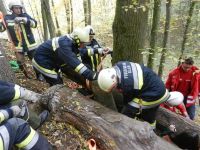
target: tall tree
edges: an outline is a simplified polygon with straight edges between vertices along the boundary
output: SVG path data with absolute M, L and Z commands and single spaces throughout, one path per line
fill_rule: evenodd
M 91 25 L 91 1 L 89 0 L 84 0 L 83 3 L 84 12 L 85 20 L 85 26 L 90 25 Z
M 171 12 L 171 0 L 167 0 L 166 5 L 166 17 L 165 26 L 164 35 L 162 47 L 163 47 L 162 50 L 162 52 L 160 62 L 158 73 L 158 74 L 161 78 L 163 74 L 164 65 L 166 57 L 167 47 L 168 36 L 170 28 L 170 24 Z
M 64 0 L 64 4 L 67 20 L 67 26 L 68 24 L 67 28 L 69 34 L 70 33 L 73 31 L 73 11 L 72 4 L 71 0 Z
M 156 48 L 157 34 L 158 26 L 160 18 L 160 10 L 161 0 L 154 0 L 154 6 L 153 15 L 153 19 L 151 33 L 150 48 L 149 53 L 148 64 L 147 64 L 149 68 L 153 69 L 154 65 L 155 49 Z
M 88 1 L 87 0 L 83 0 L 84 16 L 85 20 L 85 26 L 89 25 L 88 24 L 88 16 L 89 18 L 88 9 Z
M 42 12 L 44 8 L 44 12 L 46 16 L 46 20 L 47 22 L 50 35 L 50 38 L 52 38 L 56 36 L 55 26 L 53 21 L 50 9 L 49 0 L 41 0 L 41 6 Z M 44 19 L 43 22 L 45 21 Z
M 116 7 L 115 16 L 113 24 L 113 50 L 114 48 L 113 63 L 114 63 L 121 60 L 125 60 L 137 62 L 142 62 L 142 58 L 141 51 L 144 48 L 145 42 L 146 33 L 148 16 L 148 9 L 147 5 L 149 1 L 147 0 L 117 0 L 116 3 Z
M 58 22 L 57 13 L 55 7 L 54 1 L 52 0 L 51 1 L 53 9 L 54 16 L 55 18 L 57 31 L 56 29 L 57 32 L 56 33 L 57 36 L 59 36 L 61 35 L 61 32 L 60 27 Z
M 190 7 L 189 12 L 186 23 L 184 32 L 183 39 L 181 47 L 181 53 L 180 58 L 181 59 L 183 55 L 185 49 L 185 45 L 187 41 L 188 36 L 187 33 L 188 35 L 189 26 L 191 23 L 193 12 L 196 2 L 197 1 L 191 1 L 190 3 Z M 178 66 L 180 64 L 180 60 L 179 61 L 179 62 Z
M 8 13 L 7 12 L 5 6 L 4 0 L 0 0 L 0 10 L 4 15 Z
M 48 40 L 49 35 L 48 37 L 49 34 L 48 33 L 48 28 L 47 21 L 46 16 L 47 18 L 46 13 L 44 9 L 42 9 L 44 7 L 43 4 L 44 4 L 41 0 L 41 12 L 42 16 L 43 24 L 43 29 L 44 35 L 43 33 L 44 36 L 43 37 L 44 41 Z

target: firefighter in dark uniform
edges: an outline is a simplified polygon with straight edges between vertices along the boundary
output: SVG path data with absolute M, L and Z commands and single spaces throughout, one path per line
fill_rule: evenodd
M 170 94 L 166 89 L 164 84 L 158 76 L 150 69 L 142 65 L 136 63 L 125 61 L 119 61 L 114 67 L 110 68 L 104 69 L 99 73 L 98 80 L 98 85 L 103 91 L 110 92 L 115 88 L 116 89 L 123 94 L 123 107 L 121 111 L 124 114 L 132 118 L 136 117 L 148 122 L 154 127 L 156 122 L 155 119 L 155 115 L 161 103 L 166 102 L 170 103 L 172 106 L 174 100 L 170 99 Z M 181 94 L 174 94 L 178 97 Z M 115 105 L 118 105 L 117 101 Z M 172 92 L 173 97 L 175 96 Z
M 89 69 L 77 58 L 77 54 L 79 53 L 79 49 L 78 48 L 84 47 L 88 44 L 89 40 L 89 36 L 85 29 L 78 28 L 74 30 L 72 34 L 64 36 L 58 37 L 52 39 L 47 41 L 40 45 L 36 51 L 33 61 L 33 65 L 36 70 L 43 74 L 43 75 L 45 79 L 50 85 L 51 86 L 57 84 L 61 84 L 64 82 L 63 81 L 60 74 L 60 70 L 65 74 L 71 79 L 76 82 L 82 85 L 85 85 L 85 81 L 86 79 L 91 80 L 96 80 L 97 78 L 97 74 Z
M 48 141 L 42 136 L 29 126 L 27 122 L 21 119 L 17 118 L 13 118 L 13 117 L 17 117 L 21 112 L 21 111 L 20 107 L 16 106 L 12 106 L 12 107 L 5 109 L 1 109 L 0 112 L 0 149 L 3 150 L 12 150 L 13 148 L 13 146 L 15 146 L 20 149 L 34 150 L 38 149 L 37 150 L 41 149 L 44 150 L 50 150 L 53 148 L 52 147 Z
M 37 47 L 37 44 L 34 38 L 31 28 L 35 28 L 37 27 L 37 23 L 35 19 L 34 19 L 26 13 L 23 13 L 23 6 L 20 0 L 11 0 L 9 4 L 9 8 L 12 12 L 12 14 L 9 14 L 4 17 L 4 22 L 3 20 L 0 22 L 1 26 L 0 31 L 2 32 L 6 30 L 7 29 L 9 36 L 15 48 L 16 58 L 17 56 L 17 61 L 21 70 L 22 70 L 27 77 L 29 77 L 29 76 L 26 71 L 25 64 L 25 59 L 24 57 L 27 52 L 27 54 L 30 60 L 33 58 L 34 52 Z
M 89 25 L 85 27 L 85 28 L 88 33 L 90 37 L 90 43 L 85 47 L 80 49 L 80 53 L 81 59 L 84 65 L 85 65 L 90 69 L 94 71 L 99 71 L 98 68 L 97 68 L 101 61 L 102 57 L 106 55 L 107 54 L 112 53 L 112 51 L 108 48 L 104 48 L 100 46 L 100 45 L 94 37 L 95 35 L 94 28 L 93 30 L 92 26 Z
M 23 108 L 24 114 L 20 114 L 22 118 L 27 120 L 34 129 L 36 129 L 40 127 L 46 120 L 49 114 L 50 113 L 46 110 L 43 111 L 39 116 L 37 115 L 29 109 L 28 108 L 26 104 L 26 102 L 30 102 L 34 103 L 40 100 L 41 98 L 41 94 L 36 93 L 20 86 L 16 84 L 11 83 L 0 80 L 0 109 L 4 109 L 9 107 L 13 105 L 19 105 L 23 106 Z

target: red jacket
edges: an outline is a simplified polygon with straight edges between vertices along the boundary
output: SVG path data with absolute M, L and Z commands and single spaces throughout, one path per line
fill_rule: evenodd
M 181 104 L 177 106 L 171 107 L 163 103 L 160 105 L 160 106 L 167 109 L 171 111 L 179 114 L 185 117 L 189 116 L 188 115 L 187 111 L 184 105 L 185 104 Z
M 165 86 L 166 84 L 166 88 L 170 91 L 177 91 L 181 92 L 184 96 L 185 97 L 187 97 L 186 106 L 187 107 L 188 107 L 195 104 L 195 100 L 198 96 L 200 89 L 200 85 L 199 79 L 200 81 L 200 75 L 199 73 L 195 73 L 195 70 L 198 70 L 198 68 L 194 66 L 188 71 L 187 72 L 183 70 L 181 66 L 179 66 L 179 67 L 170 72 L 167 80 Z

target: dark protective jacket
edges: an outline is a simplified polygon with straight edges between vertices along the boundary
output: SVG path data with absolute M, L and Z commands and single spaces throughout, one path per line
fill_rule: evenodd
M 96 39 L 93 39 L 90 44 L 85 47 L 86 48 L 81 48 L 80 51 L 81 59 L 84 65 L 85 65 L 90 69 L 94 71 L 97 71 L 97 66 L 99 65 L 101 57 L 101 54 L 98 53 L 98 48 L 102 48 L 98 42 L 97 43 Z
M 67 36 L 63 36 L 54 38 L 51 40 L 49 40 L 40 45 L 36 51 L 33 62 L 34 67 L 47 76 L 51 77 L 52 78 L 57 78 L 57 76 L 52 76 L 55 75 L 52 71 L 58 72 L 58 71 L 62 65 L 68 65 L 73 68 L 76 72 L 82 75 L 86 78 L 93 81 L 95 73 L 93 72 L 89 69 L 83 64 L 81 62 L 77 57 L 77 55 L 79 52 L 78 48 L 68 34 Z
M 15 49 L 19 52 L 24 52 L 28 50 L 35 50 L 33 49 L 37 48 L 37 44 L 34 38 L 31 28 L 36 28 L 37 26 L 37 21 L 29 16 L 27 13 L 23 13 L 17 16 L 13 13 L 9 15 L 7 15 L 4 17 L 4 21 L 6 26 L 3 26 L 3 22 L 0 22 L 2 25 L 2 29 L 1 27 L 0 32 L 2 32 L 6 30 L 7 29 L 9 33 L 9 35 L 12 41 L 15 46 Z M 27 18 L 27 22 L 26 24 L 22 23 L 15 23 L 15 18 L 17 17 L 25 17 Z
M 169 94 L 165 87 L 164 83 L 161 80 L 152 70 L 144 66 L 139 64 L 126 61 L 119 61 L 114 67 L 117 72 L 117 76 L 119 77 L 119 81 L 118 88 L 122 90 L 124 98 L 124 104 L 128 104 L 128 103 L 133 106 L 138 108 L 141 107 L 145 109 L 146 108 L 151 108 L 157 106 L 165 101 L 169 98 Z
M 11 102 L 11 101 L 19 98 L 20 96 L 20 86 L 12 83 L 7 82 L 0 80 L 0 105 L 7 104 Z

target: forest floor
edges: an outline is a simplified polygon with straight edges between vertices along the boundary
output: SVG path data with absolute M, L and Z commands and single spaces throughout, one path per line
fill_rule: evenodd
M 39 131 L 45 136 L 47 137 L 50 142 L 51 143 L 60 150 L 86 150 L 86 142 L 87 142 L 81 134 L 80 135 L 78 130 L 77 130 L 72 126 L 68 124 L 60 122 L 57 122 L 55 118 L 51 118 L 51 120 L 47 121 L 42 127 Z M 17 80 L 17 84 L 18 84 L 28 89 L 32 90 L 36 92 L 41 93 L 45 92 L 49 87 L 48 83 L 38 81 L 34 75 L 32 80 L 25 77 L 23 73 L 20 71 L 15 72 L 15 73 Z M 5 45 L 9 45 L 7 46 L 5 46 L 7 55 L 9 60 L 16 60 L 14 52 L 8 47 L 10 47 L 9 44 L 5 44 Z M 200 123 L 200 108 L 198 105 L 197 108 L 197 113 L 196 117 L 195 122 Z M 26 62 L 30 72 L 33 72 L 31 65 L 31 63 L 27 58 Z M 110 66 L 110 57 L 108 57 L 105 61 L 105 66 Z M 65 78 L 65 84 L 66 86 L 70 86 L 72 88 L 70 83 L 73 83 Z M 168 66 L 166 66 L 167 70 L 169 70 Z

